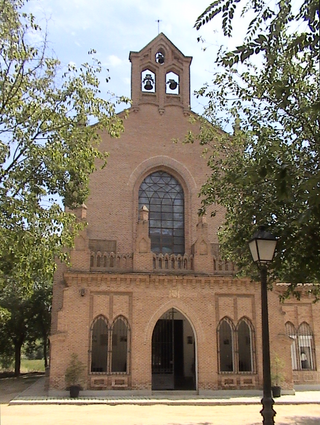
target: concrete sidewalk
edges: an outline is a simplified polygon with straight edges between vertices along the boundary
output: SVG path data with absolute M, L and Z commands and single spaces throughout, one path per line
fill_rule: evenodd
M 262 392 L 255 390 L 243 391 L 245 390 L 221 391 L 216 391 L 208 395 L 198 395 L 194 392 L 185 392 L 181 393 L 169 392 L 156 392 L 151 395 L 144 396 L 138 395 L 133 395 L 128 392 L 92 391 L 88 390 L 80 392 L 80 397 L 76 399 L 70 399 L 68 391 L 46 391 L 45 386 L 45 379 L 43 376 L 20 394 L 10 401 L 10 405 L 42 404 L 46 405 L 51 404 L 84 405 L 91 404 L 120 405 L 118 404 L 153 405 L 157 404 L 170 405 L 190 405 L 207 406 L 240 405 L 261 404 Z M 320 385 L 316 386 L 296 386 L 295 390 L 295 394 L 288 395 L 284 395 L 274 400 L 277 405 L 281 405 L 320 404 Z

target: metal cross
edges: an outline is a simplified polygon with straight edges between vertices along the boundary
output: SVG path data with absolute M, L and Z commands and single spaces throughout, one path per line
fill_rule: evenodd
M 163 21 L 159 19 L 155 21 L 158 23 L 158 35 L 160 32 L 160 22 Z

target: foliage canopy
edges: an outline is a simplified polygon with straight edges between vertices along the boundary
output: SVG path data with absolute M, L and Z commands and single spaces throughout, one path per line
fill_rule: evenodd
M 238 265 L 240 272 L 249 274 L 253 272 L 248 243 L 257 225 L 267 225 L 270 231 L 279 238 L 276 257 L 272 265 L 271 277 L 291 284 L 289 289 L 299 296 L 298 283 L 315 283 L 311 290 L 318 298 L 320 275 L 319 263 L 320 253 L 320 155 L 319 38 L 319 3 L 314 0 L 305 0 L 294 13 L 292 1 L 280 1 L 273 7 L 262 0 L 253 0 L 243 6 L 242 17 L 250 12 L 254 16 L 249 24 L 243 44 L 230 51 L 220 48 L 216 61 L 217 71 L 214 75 L 212 85 L 206 84 L 196 95 L 206 97 L 207 102 L 200 137 L 203 144 L 207 145 L 209 154 L 208 164 L 213 172 L 202 188 L 203 204 L 202 214 L 208 205 L 221 204 L 226 208 L 226 221 L 219 235 L 224 256 Z M 244 3 L 240 0 L 217 0 L 211 4 L 197 20 L 195 25 L 197 29 L 218 16 L 222 15 L 222 28 L 226 36 L 231 36 L 237 6 Z M 224 133 L 212 129 L 212 123 L 228 132 Z M 233 137 L 229 134 L 233 126 Z
M 99 130 L 106 129 L 111 136 L 118 137 L 122 130 L 122 122 L 115 113 L 115 103 L 100 97 L 100 76 L 102 69 L 100 62 L 93 57 L 94 51 L 89 52 L 90 60 L 79 67 L 69 63 L 68 69 L 63 69 L 59 61 L 48 52 L 46 37 L 32 15 L 23 12 L 24 0 L 0 0 L 0 217 L 0 286 L 13 281 L 30 288 L 38 275 L 45 281 L 52 277 L 55 267 L 55 257 L 66 260 L 65 247 L 70 247 L 79 228 L 74 215 L 63 211 L 59 199 L 70 209 L 74 209 L 84 202 L 88 194 L 88 179 L 95 168 L 97 158 L 106 164 L 107 154 L 99 151 Z

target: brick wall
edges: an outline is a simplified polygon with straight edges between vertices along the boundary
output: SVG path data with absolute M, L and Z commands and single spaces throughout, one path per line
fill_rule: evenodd
M 130 55 L 133 64 L 132 83 L 133 106 L 124 122 L 126 132 L 117 140 L 102 132 L 101 150 L 109 152 L 108 165 L 103 169 L 97 169 L 90 179 L 90 194 L 85 206 L 76 211 L 79 220 L 87 220 L 88 226 L 79 236 L 71 253 L 71 268 L 59 264 L 54 284 L 52 315 L 50 376 L 50 388 L 65 388 L 64 375 L 71 353 L 76 352 L 85 365 L 85 387 L 94 388 L 152 390 L 151 360 L 152 350 L 151 344 L 153 331 L 159 318 L 172 308 L 180 312 L 193 329 L 195 344 L 195 366 L 196 388 L 199 392 L 221 388 L 262 388 L 262 374 L 260 285 L 246 280 L 232 279 L 233 265 L 222 262 L 219 257 L 217 232 L 224 219 L 224 210 L 216 205 L 217 214 L 212 219 L 209 208 L 207 219 L 199 219 L 198 212 L 201 202 L 198 195 L 210 172 L 200 143 L 183 144 L 182 140 L 189 130 L 196 133 L 199 125 L 189 120 L 196 116 L 187 109 L 190 96 L 189 69 L 191 58 L 183 56 L 162 33 L 143 50 Z M 138 215 L 138 191 L 144 177 L 157 170 L 163 170 L 175 177 L 183 188 L 185 204 L 185 258 L 160 258 L 151 252 L 148 234 L 148 219 Z M 320 312 L 319 307 L 306 297 L 299 303 L 293 300 L 281 305 L 278 298 L 280 289 L 269 293 L 270 338 L 272 352 L 277 352 L 285 361 L 285 387 L 292 388 L 293 382 L 319 382 L 318 372 L 292 374 L 290 351 L 291 340 L 285 335 L 285 324 L 288 320 L 297 325 L 303 321 L 308 322 L 313 330 L 316 343 L 316 352 L 320 352 L 318 324 Z M 94 319 L 101 314 L 111 323 L 119 314 L 127 318 L 130 328 L 130 349 L 128 373 L 120 375 L 110 374 L 94 375 L 90 373 L 90 328 Z M 225 316 L 236 325 L 241 318 L 249 319 L 254 331 L 253 373 L 219 373 L 217 327 Z M 152 66 L 153 72 L 165 75 L 165 71 L 174 70 L 180 77 L 180 96 L 141 95 L 140 71 Z M 155 53 L 161 47 L 172 63 L 161 65 L 152 63 Z M 189 267 L 170 266 L 185 260 Z

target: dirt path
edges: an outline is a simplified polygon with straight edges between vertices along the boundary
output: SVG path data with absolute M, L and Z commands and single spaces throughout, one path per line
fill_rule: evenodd
M 1 405 L 1 425 L 76 425 L 80 424 L 85 425 L 175 425 L 261 425 L 262 418 L 259 412 L 260 408 L 258 405 L 222 406 L 170 406 L 156 405 L 152 406 L 120 405 L 115 406 L 85 405 L 80 406 L 70 405 L 37 405 L 15 406 Z M 320 405 L 289 405 L 287 406 L 277 406 L 276 425 L 320 425 Z
M 261 405 L 200 406 L 179 406 L 157 405 L 148 406 L 130 405 L 118 405 L 114 406 L 104 405 L 8 405 L 9 401 L 15 397 L 38 379 L 39 375 L 35 374 L 30 374 L 15 378 L 0 378 L 0 425 L 76 425 L 80 424 L 85 425 L 193 425 L 262 425 L 262 417 L 260 413 Z M 275 419 L 276 425 L 320 425 L 320 404 L 305 404 L 303 405 L 274 405 L 277 412 Z

